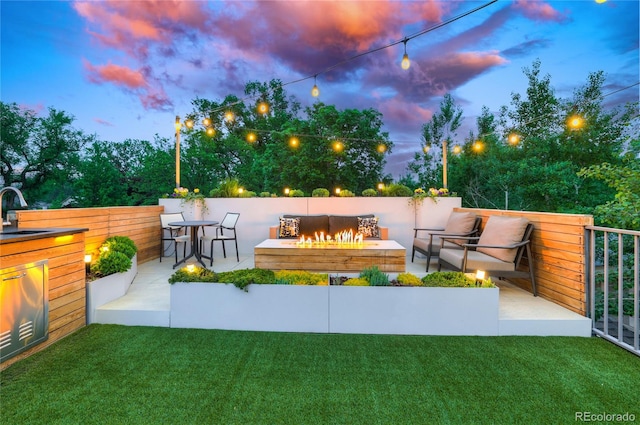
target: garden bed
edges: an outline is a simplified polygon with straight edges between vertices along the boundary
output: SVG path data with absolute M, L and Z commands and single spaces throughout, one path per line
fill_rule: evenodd
M 179 283 L 171 285 L 171 327 L 289 332 L 390 334 L 439 335 L 498 335 L 499 288 L 490 288 L 393 287 L 306 286 L 288 285 L 249 285 L 246 292 L 230 284 L 216 283 Z

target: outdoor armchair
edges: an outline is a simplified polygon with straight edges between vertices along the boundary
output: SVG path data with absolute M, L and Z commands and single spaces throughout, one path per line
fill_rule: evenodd
M 462 244 L 463 249 L 453 249 L 441 246 L 438 264 L 438 271 L 444 266 L 449 269 L 465 272 L 474 272 L 482 269 L 488 275 L 492 275 L 499 278 L 512 277 L 527 278 L 531 283 L 533 295 L 537 297 L 537 292 L 534 273 L 534 260 L 531 249 L 531 235 L 534 227 L 527 219 L 516 217 L 490 216 L 480 237 L 464 238 L 473 242 Z M 447 237 L 442 239 L 442 243 L 451 242 L 460 237 Z M 527 259 L 527 270 L 522 270 L 522 260 L 525 254 Z
M 414 262 L 415 253 L 419 252 L 427 257 L 426 266 L 426 272 L 429 271 L 431 257 L 439 254 L 441 247 L 456 249 L 462 249 L 462 244 L 469 240 L 464 238 L 444 242 L 440 239 L 445 236 L 458 237 L 467 236 L 472 237 L 477 235 L 482 219 L 474 213 L 468 212 L 452 212 L 444 228 L 414 228 L 414 236 L 411 261 Z

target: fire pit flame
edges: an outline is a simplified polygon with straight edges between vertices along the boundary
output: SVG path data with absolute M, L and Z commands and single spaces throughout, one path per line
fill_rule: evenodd
M 310 237 L 306 238 L 303 234 L 297 242 L 297 246 L 320 246 L 318 247 L 327 246 L 346 246 L 363 245 L 363 234 L 355 232 L 351 229 L 336 233 L 333 237 L 330 234 L 325 236 L 324 232 L 315 232 L 315 239 Z

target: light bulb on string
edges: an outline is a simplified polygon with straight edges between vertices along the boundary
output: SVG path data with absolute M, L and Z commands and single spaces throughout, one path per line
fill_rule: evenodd
M 459 145 L 455 145 L 453 149 L 453 153 L 456 154 L 456 155 L 461 153 L 462 149 Z
M 259 103 L 258 108 L 257 108 L 259 113 L 264 115 L 268 113 L 269 109 L 269 107 L 267 103 L 263 101 Z
M 206 131 L 207 136 L 211 137 L 215 135 L 215 129 L 212 127 L 207 127 L 205 133 Z
M 192 119 L 189 119 L 185 120 L 185 126 L 190 129 L 193 128 L 194 124 L 194 121 Z
M 340 152 L 343 150 L 344 146 L 342 142 L 340 141 L 335 141 L 333 144 L 333 150 L 336 152 Z
M 203 124 L 205 127 L 209 127 L 211 124 L 211 119 L 207 117 L 206 116 L 203 120 Z
M 294 148 L 298 147 L 299 143 L 299 141 L 297 137 L 292 137 L 289 139 L 289 143 L 290 147 Z
M 229 123 L 234 121 L 235 118 L 233 112 L 229 111 L 227 111 L 224 116 L 225 121 Z
M 520 136 L 516 133 L 511 133 L 508 137 L 509 144 L 516 145 L 518 144 L 520 140 Z
M 246 140 L 250 143 L 254 143 L 257 139 L 257 137 L 255 133 L 251 132 L 247 134 Z
M 403 70 L 407 70 L 409 69 L 411 64 L 407 53 L 406 50 L 406 45 L 408 40 L 405 38 L 404 42 L 403 40 L 404 46 L 404 54 L 401 63 L 401 67 Z
M 481 152 L 483 148 L 483 145 L 482 141 L 478 140 L 476 140 L 473 144 L 473 150 L 477 152 Z
M 584 120 L 581 116 L 577 115 L 574 115 L 569 118 L 568 123 L 569 127 L 574 130 L 580 129 L 583 126 Z
M 314 76 L 314 85 L 311 91 L 311 95 L 314 97 L 318 97 L 320 93 L 319 90 L 319 88 L 317 86 L 317 76 L 318 75 Z
M 377 150 L 379 153 L 383 153 L 386 152 L 386 145 L 385 145 L 381 143 L 381 144 L 378 145 Z

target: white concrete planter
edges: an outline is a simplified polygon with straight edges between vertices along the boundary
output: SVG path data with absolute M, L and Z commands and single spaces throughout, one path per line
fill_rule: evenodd
M 499 305 L 499 288 L 384 287 L 366 287 L 330 286 L 330 333 L 383 334 L 442 335 L 498 335 Z
M 175 328 L 194 328 L 213 329 L 324 333 L 328 332 L 328 286 L 266 285 L 249 285 L 247 293 L 231 284 L 215 283 L 176 283 L 171 286 L 171 308 L 170 327 Z
M 498 335 L 499 288 L 366 287 L 266 285 L 250 285 L 247 293 L 230 284 L 208 283 L 176 283 L 171 286 L 171 327 L 292 332 L 393 334 L 436 335 Z
M 95 323 L 95 312 L 97 308 L 105 304 L 123 296 L 126 294 L 137 273 L 137 254 L 135 254 L 132 260 L 132 267 L 126 272 L 113 274 L 87 283 L 86 304 L 87 302 L 87 324 Z

